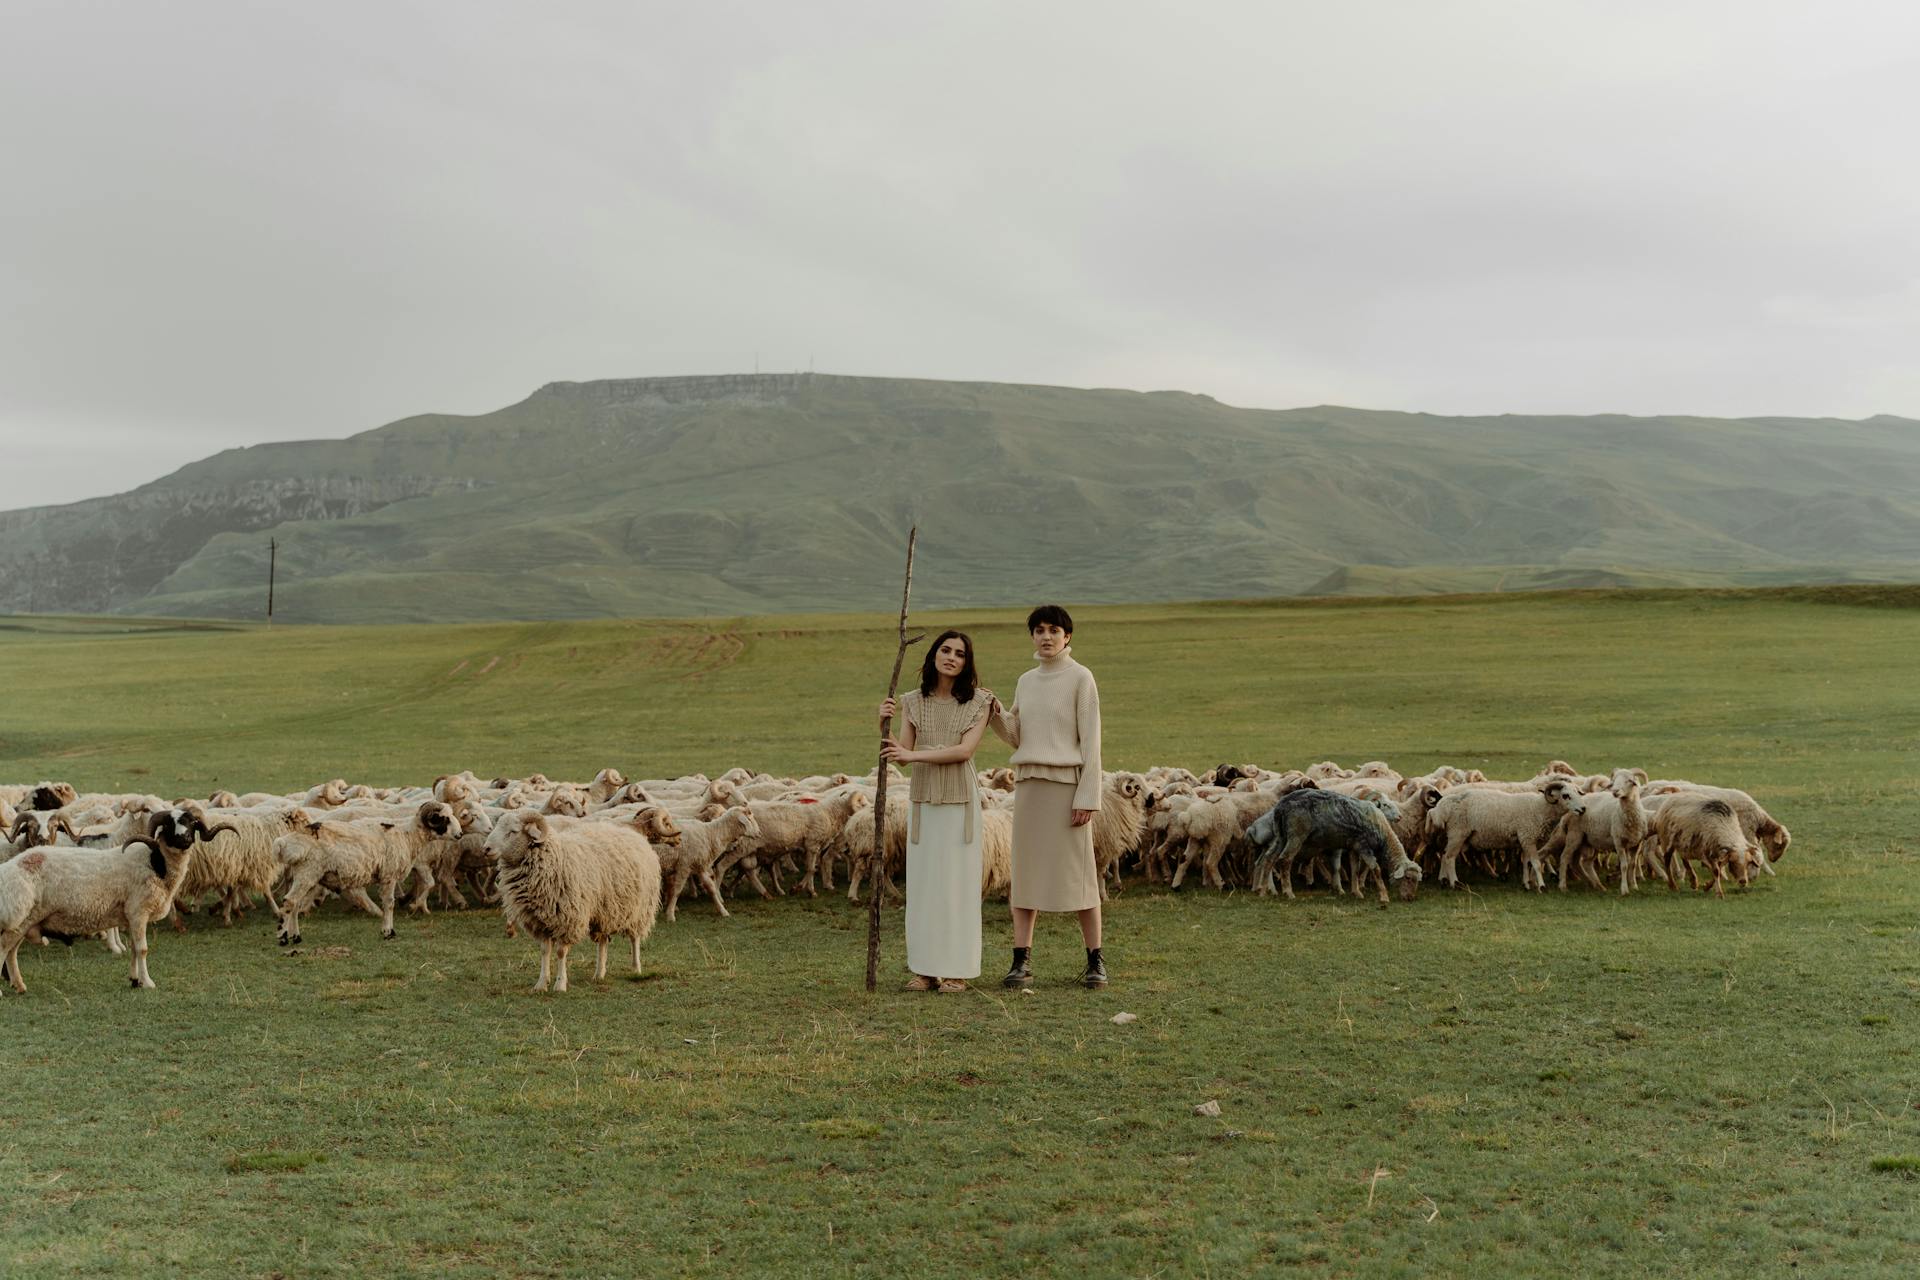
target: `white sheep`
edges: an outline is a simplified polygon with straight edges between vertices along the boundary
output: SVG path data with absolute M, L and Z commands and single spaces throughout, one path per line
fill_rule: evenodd
M 596 979 L 606 977 L 607 943 L 613 935 L 626 934 L 631 940 L 634 973 L 641 973 L 640 944 L 650 935 L 662 904 L 661 862 L 646 837 L 632 827 L 517 812 L 502 818 L 488 838 L 487 849 L 496 861 L 502 913 L 511 926 L 542 942 L 542 961 L 534 991 L 545 990 L 558 960 L 553 990 L 568 991 L 567 962 L 571 947 L 590 937 L 597 943 Z
M 1612 854 L 1617 861 L 1620 895 L 1628 894 L 1638 877 L 1641 848 L 1649 829 L 1648 817 L 1640 802 L 1640 786 L 1647 780 L 1644 769 L 1616 769 L 1606 791 L 1585 794 L 1580 811 L 1568 811 L 1559 821 L 1553 835 L 1542 851 L 1544 859 L 1557 857 L 1558 889 L 1565 892 L 1570 861 L 1597 888 L 1605 889 L 1588 855 Z
M 25 992 L 17 950 L 30 931 L 37 929 L 43 936 L 67 940 L 125 926 L 133 946 L 129 980 L 134 987 L 154 988 L 147 966 L 147 925 L 165 916 L 190 862 L 197 841 L 216 833 L 188 813 L 174 809 L 155 818 L 150 835 L 109 850 L 49 847 L 28 853 L 23 868 L 37 880 L 33 905 L 0 934 L 0 952 L 15 991 Z
M 1548 780 L 1515 793 L 1486 784 L 1464 784 L 1447 791 L 1429 811 L 1428 821 L 1434 840 L 1444 841 L 1439 870 L 1439 880 L 1458 888 L 1457 862 L 1461 855 L 1470 850 L 1487 854 L 1514 852 L 1520 856 L 1523 887 L 1544 890 L 1544 876 L 1540 862 L 1540 849 L 1562 814 L 1582 808 L 1581 795 L 1566 777 L 1555 775 Z
M 1697 793 L 1682 792 L 1666 796 L 1653 818 L 1650 837 L 1657 855 L 1666 857 L 1669 887 L 1677 889 L 1682 868 L 1695 889 L 1702 887 L 1693 865 L 1695 860 L 1706 862 L 1713 871 L 1711 886 L 1716 897 L 1724 897 L 1723 885 L 1730 872 L 1743 886 L 1748 883 L 1749 841 L 1733 806 L 1725 800 Z
M 752 813 L 745 809 L 730 808 L 707 820 L 677 819 L 682 838 L 677 848 L 662 857 L 663 869 L 669 881 L 664 890 L 666 916 L 671 921 L 675 919 L 677 900 L 689 882 L 695 882 L 708 891 L 719 914 L 729 916 L 713 869 L 717 862 L 738 841 L 758 839 L 759 832 Z
M 328 823 L 315 819 L 277 839 L 274 848 L 289 880 L 281 904 L 280 946 L 301 942 L 300 917 L 316 903 L 322 887 L 338 892 L 350 903 L 382 919 L 382 938 L 394 938 L 393 916 L 396 893 L 410 871 L 419 875 L 429 889 L 434 881 L 426 863 L 431 842 L 459 836 L 461 828 L 450 806 L 429 800 L 404 822 L 378 819 Z M 365 891 L 373 885 L 382 889 L 382 902 L 376 907 Z

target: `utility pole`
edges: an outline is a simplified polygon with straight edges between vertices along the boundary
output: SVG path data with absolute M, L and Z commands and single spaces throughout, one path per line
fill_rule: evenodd
M 270 556 L 269 589 L 267 604 L 267 625 L 270 630 L 273 614 L 275 573 L 277 562 L 277 540 L 270 537 Z

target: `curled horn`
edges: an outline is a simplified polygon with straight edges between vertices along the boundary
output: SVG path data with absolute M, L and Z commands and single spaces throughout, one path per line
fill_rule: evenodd
M 10 842 L 17 844 L 25 837 L 30 829 L 35 829 L 30 812 L 19 813 L 7 835 Z
M 238 833 L 238 828 L 231 823 L 222 821 L 211 826 L 200 823 L 200 840 L 205 841 L 210 841 L 220 833 Z
M 79 834 L 73 827 L 67 815 L 63 812 L 55 814 L 49 826 L 49 837 L 62 831 L 78 845 L 81 838 Z

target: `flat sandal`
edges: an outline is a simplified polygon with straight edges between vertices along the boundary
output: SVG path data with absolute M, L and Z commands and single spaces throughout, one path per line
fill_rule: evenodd
M 941 994 L 953 994 L 965 992 L 970 989 L 966 981 L 958 979 L 950 979 L 942 978 L 935 989 Z
M 902 990 L 916 992 L 925 992 L 937 990 L 935 980 L 923 975 L 916 975 L 903 985 Z

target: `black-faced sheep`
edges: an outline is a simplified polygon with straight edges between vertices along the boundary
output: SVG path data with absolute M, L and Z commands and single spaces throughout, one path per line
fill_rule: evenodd
M 21 856 L 34 861 L 22 865 L 36 881 L 33 906 L 0 935 L 0 952 L 15 990 L 24 992 L 17 951 L 31 929 L 60 941 L 125 927 L 133 947 L 129 980 L 134 987 L 155 987 L 147 968 L 147 925 L 165 916 L 190 863 L 196 842 L 217 833 L 190 813 L 174 810 L 156 817 L 149 835 L 112 850 L 48 847 Z
M 397 891 L 409 873 L 419 874 L 428 888 L 434 883 L 427 862 L 431 842 L 460 836 L 460 827 L 450 806 L 429 800 L 405 821 L 370 819 L 341 822 L 313 821 L 280 837 L 274 847 L 289 881 L 281 905 L 280 945 L 301 942 L 300 917 L 314 905 L 322 888 L 334 890 L 355 906 L 381 918 L 383 938 L 394 938 L 393 915 Z M 382 889 L 382 902 L 376 907 L 365 891 L 372 885 Z

